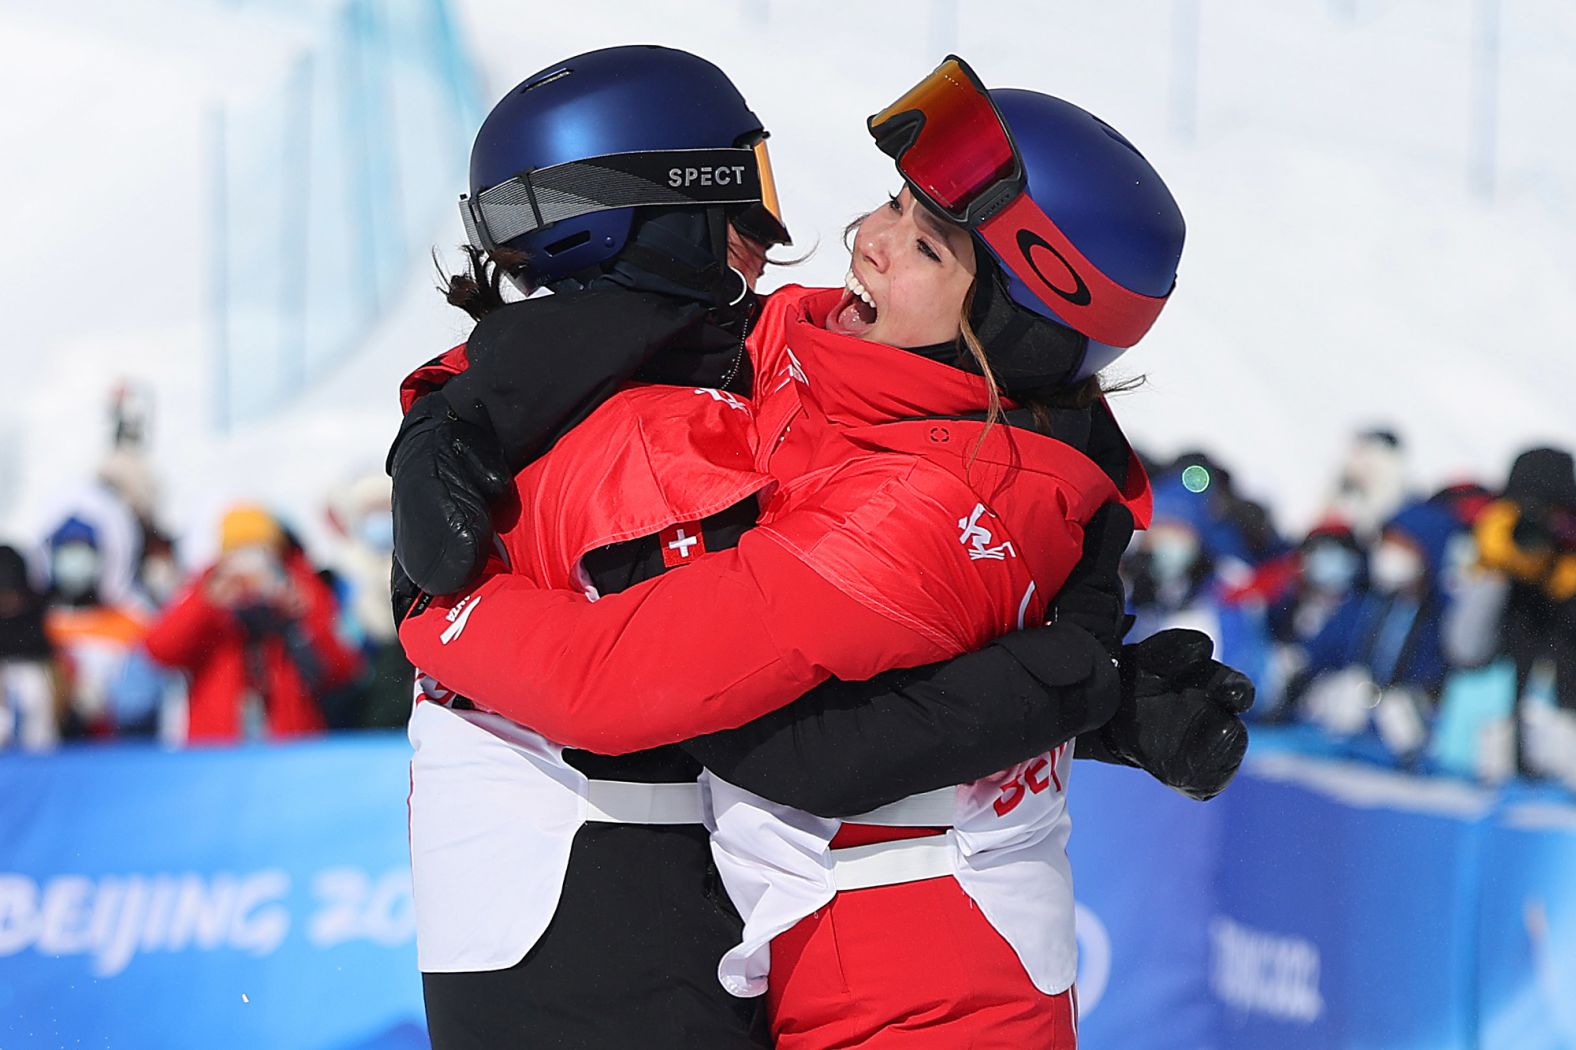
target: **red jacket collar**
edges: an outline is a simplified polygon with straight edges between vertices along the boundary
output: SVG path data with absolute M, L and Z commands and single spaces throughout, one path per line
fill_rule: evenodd
M 1086 491 L 1123 502 L 1142 528 L 1148 525 L 1152 507 L 1149 481 L 1136 456 L 1130 454 L 1126 477 L 1116 484 L 1080 450 L 1043 435 L 997 424 L 980 442 L 981 422 L 952 419 L 986 411 L 989 390 L 983 378 L 911 352 L 827 331 L 823 323 L 844 295 L 840 288 L 811 289 L 791 285 L 772 294 L 786 312 L 784 338 L 807 380 L 799 389 L 803 401 L 846 429 L 849 438 L 857 443 L 935 457 L 942 453 L 932 432 L 938 425 L 963 439 L 945 443 L 969 462 L 1048 474 L 1076 481 Z M 1117 426 L 1108 406 L 1102 403 L 1092 409 Z M 936 425 L 922 421 L 943 417 Z M 1003 408 L 1016 407 L 1003 398 Z
M 809 379 L 806 398 L 830 420 L 843 425 L 874 424 L 926 416 L 956 416 L 983 411 L 988 403 L 988 388 L 983 378 L 907 351 L 827 331 L 823 324 L 842 297 L 842 289 L 807 289 L 792 286 L 774 294 L 787 296 L 792 304 L 785 333 L 788 344 Z

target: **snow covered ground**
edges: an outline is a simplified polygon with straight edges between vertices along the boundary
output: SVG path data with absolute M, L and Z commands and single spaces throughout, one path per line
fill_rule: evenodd
M 798 248 L 818 247 L 809 261 L 767 279 L 835 284 L 847 266 L 839 231 L 896 184 L 889 163 L 870 146 L 862 121 L 954 49 L 995 85 L 1036 87 L 1077 101 L 1126 133 L 1168 179 L 1190 225 L 1176 296 L 1147 342 L 1116 366 L 1151 381 L 1117 406 L 1136 442 L 1163 453 L 1199 445 L 1215 451 L 1294 530 L 1309 524 L 1354 427 L 1390 424 L 1406 437 L 1419 485 L 1472 476 L 1497 484 L 1515 450 L 1538 440 L 1576 444 L 1570 401 L 1576 386 L 1576 144 L 1568 131 L 1576 84 L 1576 6 L 1557 0 L 1292 0 L 1274 5 L 1238 0 L 1018 0 L 831 3 L 827 0 L 652 0 L 556 5 L 456 0 L 463 32 L 478 64 L 486 103 L 540 65 L 592 47 L 644 40 L 689 48 L 727 68 L 773 132 L 773 155 Z M 204 523 L 232 495 L 263 497 L 320 538 L 322 501 L 330 487 L 379 463 L 396 422 L 395 383 L 407 369 L 464 337 L 463 319 L 434 293 L 424 244 L 412 251 L 408 288 L 352 357 L 279 414 L 221 436 L 212 425 L 205 309 L 202 119 L 209 100 L 268 79 L 300 40 L 244 6 L 148 0 L 12 0 L 0 13 L 0 133 L 10 162 L 0 167 L 0 221 L 9 249 L 0 265 L 5 410 L 0 413 L 0 537 L 25 538 L 58 488 L 89 474 L 107 442 L 103 408 L 110 386 L 125 376 L 150 384 L 158 400 L 153 454 L 166 483 L 170 524 Z M 1501 8 L 1495 193 L 1485 197 L 1471 182 L 1482 11 Z M 430 244 L 457 244 L 456 186 L 432 204 Z

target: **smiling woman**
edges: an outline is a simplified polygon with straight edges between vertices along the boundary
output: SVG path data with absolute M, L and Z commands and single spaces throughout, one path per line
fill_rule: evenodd
M 851 263 L 846 280 L 848 292 L 827 319 L 827 330 L 909 350 L 957 342 L 961 330 L 964 302 L 975 280 L 976 264 L 972 239 L 966 229 L 941 219 L 916 200 L 906 186 L 898 195 L 863 218 L 854 232 Z

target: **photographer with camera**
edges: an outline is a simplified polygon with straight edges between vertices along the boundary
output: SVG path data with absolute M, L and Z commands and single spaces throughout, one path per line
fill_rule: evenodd
M 192 742 L 228 742 L 257 737 L 282 737 L 322 731 L 324 725 L 318 697 L 352 679 L 359 671 L 359 656 L 335 634 L 336 600 L 315 573 L 302 550 L 291 542 L 276 520 L 262 507 L 244 504 L 230 508 L 220 523 L 220 557 L 173 601 L 146 637 L 147 649 L 160 663 L 187 671 L 191 678 L 187 739 Z

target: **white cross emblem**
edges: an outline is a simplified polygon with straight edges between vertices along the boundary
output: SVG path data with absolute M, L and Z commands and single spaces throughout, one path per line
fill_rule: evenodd
M 681 558 L 687 558 L 690 553 L 690 548 L 699 543 L 699 538 L 687 535 L 681 527 L 676 533 L 677 539 L 666 544 L 669 549 L 676 550 Z
M 989 559 L 994 560 L 1004 560 L 1008 556 L 1017 557 L 1015 549 L 1010 541 L 994 547 L 990 546 L 994 536 L 989 529 L 979 523 L 980 517 L 987 512 L 982 503 L 977 505 L 968 517 L 959 519 L 958 525 L 961 530 L 960 542 L 970 547 L 968 553 L 971 560 Z
M 696 388 L 693 393 L 711 396 L 713 400 L 727 404 L 730 408 L 741 411 L 748 411 L 748 407 L 735 396 L 729 392 L 711 388 Z

